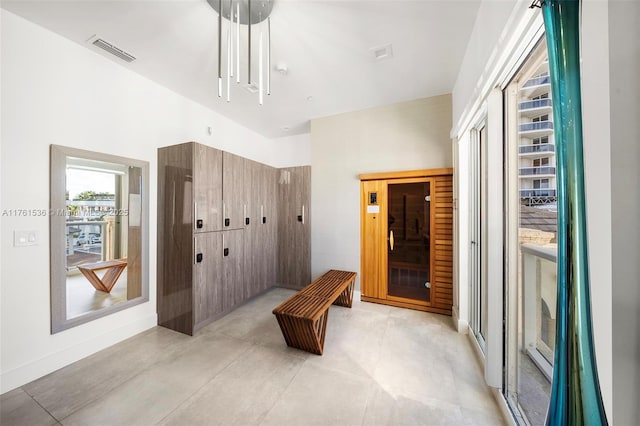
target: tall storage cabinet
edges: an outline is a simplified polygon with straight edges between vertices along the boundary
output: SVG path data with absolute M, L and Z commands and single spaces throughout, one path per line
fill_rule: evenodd
M 280 169 L 278 183 L 278 206 L 279 210 L 278 217 L 278 273 L 277 278 L 278 284 L 284 287 L 295 289 L 300 289 L 307 285 L 311 282 L 311 231 L 310 203 L 311 171 L 310 166 L 300 166 Z
M 278 169 L 200 144 L 192 142 L 161 148 L 158 152 L 158 325 L 191 335 L 204 326 L 232 310 L 250 298 L 275 285 L 277 280 L 278 193 L 277 188 Z
M 244 265 L 244 284 L 246 297 L 252 297 L 268 289 L 276 283 L 277 226 L 277 194 L 276 187 L 277 169 L 249 160 L 245 160 L 244 169 L 244 203 L 243 208 L 246 213 L 244 239 L 245 254 Z

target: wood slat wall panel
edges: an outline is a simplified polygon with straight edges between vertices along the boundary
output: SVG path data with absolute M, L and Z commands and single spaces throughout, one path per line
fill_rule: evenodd
M 433 305 L 437 307 L 445 309 L 450 312 L 453 301 L 453 286 L 452 288 L 453 266 L 453 184 L 452 175 L 447 176 L 439 176 L 435 178 L 435 240 L 434 259 L 433 286 L 434 292 Z

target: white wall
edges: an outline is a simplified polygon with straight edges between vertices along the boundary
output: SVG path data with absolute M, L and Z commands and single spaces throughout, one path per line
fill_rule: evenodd
M 1 217 L 0 242 L 1 266 L 0 278 L 1 392 L 7 391 L 150 327 L 156 325 L 156 147 L 195 140 L 274 166 L 309 164 L 309 141 L 303 136 L 282 141 L 269 140 L 90 51 L 6 11 L 1 9 L 1 124 L 0 211 L 12 209 L 47 209 L 49 205 L 49 144 L 59 144 L 150 161 L 150 302 L 132 308 L 54 335 L 50 335 L 48 217 Z M 38 232 L 38 246 L 13 248 L 13 230 L 34 230 Z M 210 125 L 213 131 L 210 137 L 206 130 Z
M 613 419 L 616 425 L 636 424 L 640 416 L 640 335 L 640 278 L 640 191 L 638 187 L 640 183 L 640 99 L 640 42 L 640 2 L 611 2 L 609 9 L 609 74 L 611 137 L 611 199 L 613 295 L 612 307 L 613 315 L 612 339 L 613 355 Z
M 312 213 L 312 273 L 314 277 L 331 269 L 343 269 L 360 272 L 360 189 L 359 174 L 363 173 L 451 167 L 452 163 L 449 134 L 451 123 L 451 95 L 439 96 L 317 119 L 311 121 L 312 161 L 311 203 Z

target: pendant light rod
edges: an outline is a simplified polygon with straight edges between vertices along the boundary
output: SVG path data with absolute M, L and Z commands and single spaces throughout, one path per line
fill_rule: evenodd
M 226 91 L 227 89 L 227 97 L 226 95 L 227 102 L 230 102 L 230 86 L 232 74 L 232 58 L 230 53 L 231 51 L 231 27 L 227 31 L 227 74 L 226 78 L 227 86 Z
M 233 4 L 233 0 L 230 0 L 229 4 L 230 12 L 228 32 L 228 62 L 230 62 L 230 77 L 234 77 L 234 64 L 233 60 L 234 56 L 233 49 L 233 41 L 232 43 L 234 27 L 235 19 L 233 11 L 234 11 Z
M 236 5 L 236 82 L 240 84 L 240 21 L 241 23 L 240 14 L 240 1 Z
M 263 79 L 263 34 L 264 33 L 260 32 L 259 39 L 259 61 L 258 74 L 259 96 L 259 105 L 263 105 L 264 88 Z
M 251 27 L 252 29 L 251 20 L 251 0 L 247 0 L 248 8 L 248 84 L 251 84 Z
M 219 10 L 218 17 L 218 97 L 222 97 L 222 59 L 221 54 L 222 56 L 221 48 L 222 44 L 222 0 L 218 0 L 218 12 Z
M 267 19 L 267 52 L 266 56 L 267 70 L 267 76 L 266 91 L 267 95 L 270 95 L 271 68 L 271 33 L 270 16 Z

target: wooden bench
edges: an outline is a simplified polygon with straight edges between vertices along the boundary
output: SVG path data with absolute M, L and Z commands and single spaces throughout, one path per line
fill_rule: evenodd
M 109 293 L 115 285 L 119 277 L 120 277 L 127 265 L 127 259 L 116 259 L 118 260 L 113 260 L 94 263 L 89 264 L 79 265 L 78 268 L 81 272 L 97 290 Z M 103 270 L 107 270 L 101 280 L 96 274 L 95 271 Z
M 289 347 L 293 347 L 322 356 L 329 308 L 333 304 L 351 308 L 352 304 L 356 273 L 347 271 L 330 270 L 281 304 L 273 310 L 286 342 Z

